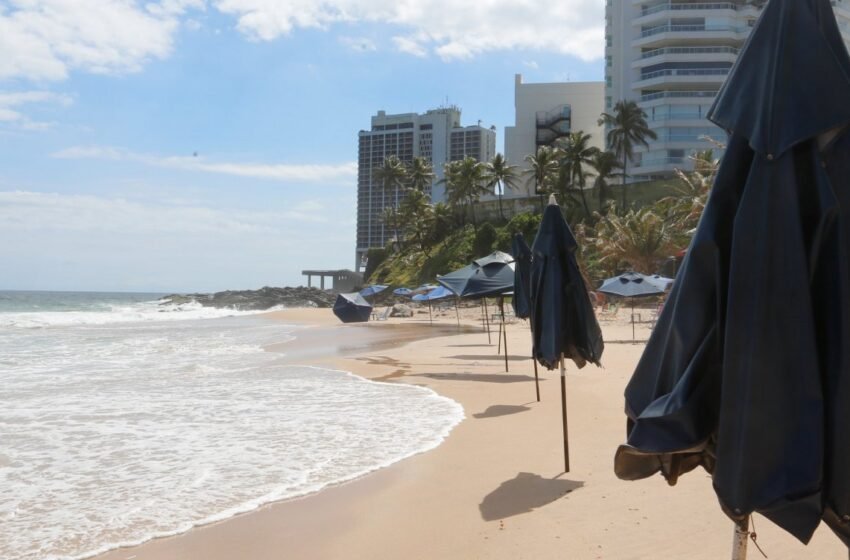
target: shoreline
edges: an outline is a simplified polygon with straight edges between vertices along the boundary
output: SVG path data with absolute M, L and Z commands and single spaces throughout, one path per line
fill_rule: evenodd
M 609 344 L 603 357 L 605 369 L 567 367 L 567 385 L 572 473 L 562 473 L 560 413 L 557 373 L 540 368 L 541 403 L 535 402 L 528 326 L 519 322 L 508 326 L 511 371 L 505 374 L 503 358 L 480 330 L 409 341 L 402 346 L 378 345 L 372 349 L 343 345 L 347 354 L 300 363 L 341 370 L 375 381 L 421 385 L 462 404 L 466 416 L 440 445 L 359 477 L 308 495 L 267 504 L 253 511 L 134 547 L 117 549 L 95 557 L 100 560 L 339 559 L 453 558 L 532 559 L 652 559 L 665 558 L 716 559 L 730 556 L 732 523 L 721 513 L 708 475 L 699 469 L 687 475 L 671 490 L 660 476 L 637 482 L 618 481 L 612 472 L 613 453 L 624 437 L 625 417 L 622 411 L 622 391 L 641 352 L 643 344 Z M 772 559 L 839 558 L 847 551 L 828 529 L 821 527 L 807 548 L 762 518 L 756 519 L 760 543 Z M 333 332 L 354 333 L 338 323 L 329 310 L 304 310 L 316 315 L 283 312 L 273 320 L 316 325 L 305 330 L 337 325 Z M 600 320 L 607 340 L 631 339 L 631 325 L 621 317 Z M 396 334 L 410 318 L 372 324 L 374 332 Z M 413 329 L 429 328 L 427 321 L 409 326 Z

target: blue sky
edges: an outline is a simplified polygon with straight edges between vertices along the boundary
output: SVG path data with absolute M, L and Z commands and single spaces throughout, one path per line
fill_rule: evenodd
M 447 102 L 462 107 L 464 124 L 496 125 L 500 150 L 505 126 L 513 123 L 513 75 L 521 72 L 526 82 L 602 80 L 604 0 L 482 0 L 465 4 L 443 0 L 164 0 L 155 3 L 126 0 L 0 0 L 0 237 L 0 289 L 152 291 L 209 291 L 303 284 L 302 268 L 352 268 L 354 256 L 357 133 L 376 111 L 420 112 Z

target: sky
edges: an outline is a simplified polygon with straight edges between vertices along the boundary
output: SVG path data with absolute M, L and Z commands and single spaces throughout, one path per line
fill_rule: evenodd
M 380 109 L 389 113 L 420 112 L 449 103 L 462 108 L 462 123 L 497 127 L 497 147 L 501 152 L 505 127 L 514 122 L 514 74 L 521 73 L 525 82 L 603 80 L 604 0 L 475 0 L 158 0 L 0 0 L 0 289 L 29 290 L 188 292 L 306 284 L 301 269 L 353 268 L 355 251 L 357 134 Z

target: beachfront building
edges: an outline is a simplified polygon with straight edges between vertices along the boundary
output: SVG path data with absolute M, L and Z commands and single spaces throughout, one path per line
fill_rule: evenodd
M 670 177 L 676 168 L 690 170 L 692 166 L 689 157 L 694 151 L 717 147 L 703 138 L 707 136 L 723 141 L 727 134 L 706 120 L 706 114 L 735 61 L 765 2 L 737 0 L 710 2 L 695 0 L 606 0 L 605 111 L 610 112 L 619 100 L 635 100 L 646 113 L 648 124 L 659 137 L 646 148 L 639 147 L 629 169 L 631 181 Z M 850 39 L 850 0 L 834 0 L 835 13 L 846 42 Z
M 520 188 L 506 191 L 503 195 L 507 198 L 533 196 L 534 185 L 525 179 L 530 166 L 524 158 L 535 153 L 542 146 L 551 146 L 570 133 L 581 130 L 592 136 L 591 144 L 599 148 L 604 146 L 603 128 L 596 124 L 603 109 L 604 82 L 523 83 L 522 75 L 515 74 L 515 125 L 505 127 L 505 158 L 510 164 L 518 167 Z M 481 197 L 486 200 L 493 197 Z
M 382 216 L 385 208 L 392 207 L 396 204 L 394 196 L 385 196 L 381 182 L 375 177 L 375 171 L 382 166 L 387 157 L 394 155 L 407 165 L 415 157 L 422 157 L 429 161 L 434 168 L 435 178 L 428 192 L 433 203 L 445 201 L 445 188 L 442 182 L 445 163 L 469 156 L 479 161 L 488 161 L 495 155 L 496 135 L 494 127 L 488 128 L 479 125 L 461 126 L 461 110 L 454 105 L 426 111 L 424 114 L 410 113 L 388 115 L 384 110 L 371 117 L 371 130 L 358 132 L 358 176 L 356 270 L 361 271 L 365 266 L 365 256 L 369 248 L 380 248 L 389 245 L 395 232 L 383 223 Z

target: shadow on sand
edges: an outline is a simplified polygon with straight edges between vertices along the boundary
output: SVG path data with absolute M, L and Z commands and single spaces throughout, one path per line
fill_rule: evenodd
M 499 354 L 491 355 L 465 355 L 445 356 L 446 359 L 469 360 L 497 360 L 504 361 L 504 355 Z M 509 355 L 507 360 L 514 361 L 528 361 L 531 359 L 526 356 L 513 356 Z
M 414 377 L 418 376 L 451 381 L 471 381 L 497 383 L 513 383 L 534 381 L 534 377 L 526 375 L 504 374 L 483 374 L 461 373 L 424 373 L 407 376 Z
M 537 474 L 521 472 L 513 479 L 504 482 L 495 490 L 486 496 L 479 506 L 482 518 L 486 521 L 492 521 L 528 512 L 546 505 L 583 486 L 584 482 L 556 479 L 546 479 Z
M 484 412 L 473 414 L 473 417 L 479 419 L 503 416 L 513 414 L 530 410 L 530 408 L 526 406 L 508 405 L 492 405 L 485 410 Z

